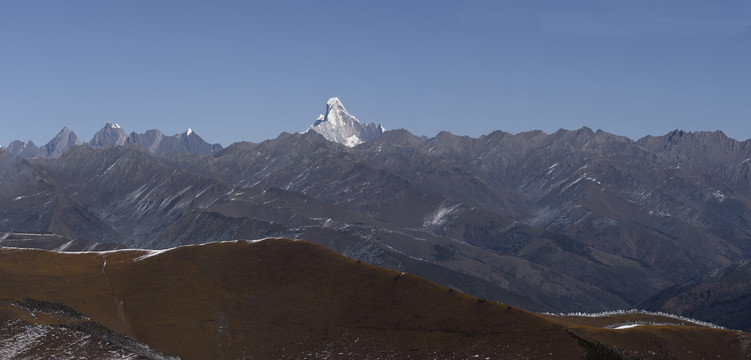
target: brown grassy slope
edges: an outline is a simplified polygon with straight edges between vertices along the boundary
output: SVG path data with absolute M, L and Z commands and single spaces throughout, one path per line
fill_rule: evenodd
M 723 357 L 742 358 L 742 341 L 747 334 L 701 328 L 610 330 L 547 318 L 522 310 L 464 295 L 414 276 L 359 263 L 307 242 L 275 239 L 253 243 L 242 241 L 182 247 L 136 261 L 145 252 L 136 250 L 94 254 L 63 254 L 32 250 L 0 250 L 0 300 L 11 301 L 30 297 L 39 300 L 65 304 L 112 329 L 145 343 L 156 350 L 190 359 L 221 358 L 319 358 L 471 358 L 539 358 L 545 356 L 568 359 L 584 358 L 586 352 L 568 330 L 584 338 L 615 345 L 626 352 L 664 350 L 670 355 L 680 348 L 716 347 Z
M 310 243 L 285 240 L 219 243 L 180 248 L 138 261 L 133 260 L 145 253 L 141 251 L 123 251 L 100 254 L 63 254 L 32 250 L 0 250 L 0 299 L 21 299 L 25 297 L 67 305 L 112 329 L 147 344 L 156 350 L 189 358 L 241 358 L 252 354 L 261 358 L 298 357 L 302 354 L 338 353 L 385 358 L 407 354 L 414 358 L 429 357 L 436 353 L 460 358 L 480 354 L 535 354 L 542 351 L 565 354 L 584 354 L 576 342 L 563 331 L 563 327 L 524 311 L 470 297 L 435 285 L 420 278 L 353 261 Z M 527 332 L 546 338 L 542 346 L 530 337 Z
M 707 328 L 683 319 L 655 314 L 633 312 L 594 317 L 584 316 L 569 316 L 541 315 L 547 318 L 565 325 L 571 332 L 593 342 L 605 344 L 637 359 L 707 359 L 712 358 L 751 359 L 751 334 L 730 330 Z M 611 329 L 625 324 L 639 324 L 639 326 L 625 329 Z

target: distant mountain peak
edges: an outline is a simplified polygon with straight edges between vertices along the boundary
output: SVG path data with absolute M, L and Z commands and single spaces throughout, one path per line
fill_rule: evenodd
M 92 139 L 88 142 L 88 146 L 95 148 L 103 148 L 109 146 L 120 146 L 125 144 L 127 136 L 123 129 L 116 123 L 107 122 L 104 127 L 95 134 Z
M 82 144 L 74 132 L 64 126 L 63 129 L 49 142 L 41 148 L 42 152 L 41 157 L 50 158 L 57 158 L 74 146 L 80 145 Z
M 346 109 L 341 102 L 337 97 L 331 97 L 327 102 L 326 113 L 324 117 L 324 121 L 328 122 L 340 127 L 344 126 L 357 124 L 361 124 L 359 120 L 355 117 L 349 114 Z
M 326 113 L 319 115 L 315 122 L 308 130 L 313 130 L 324 136 L 329 141 L 340 143 L 349 147 L 353 147 L 362 143 L 373 140 L 381 135 L 385 130 L 383 126 L 372 123 L 363 124 L 355 117 L 350 115 L 338 97 L 331 97 L 326 104 Z
M 171 151 L 211 155 L 222 149 L 221 144 L 210 144 L 206 142 L 195 132 L 190 127 L 184 132 L 178 133 L 172 136 L 167 136 L 157 129 L 153 129 L 141 134 L 133 132 L 127 139 L 125 143 L 134 143 L 139 145 L 155 154 L 160 154 Z

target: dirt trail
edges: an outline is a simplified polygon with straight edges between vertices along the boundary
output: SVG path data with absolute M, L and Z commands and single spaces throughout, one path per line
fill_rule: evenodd
M 120 297 L 115 290 L 106 272 L 107 258 L 107 254 L 102 254 L 103 263 L 101 271 L 110 289 L 117 308 L 118 313 L 118 317 L 120 321 L 126 332 L 125 335 L 129 336 L 133 336 L 130 326 L 125 315 L 124 305 L 124 301 Z

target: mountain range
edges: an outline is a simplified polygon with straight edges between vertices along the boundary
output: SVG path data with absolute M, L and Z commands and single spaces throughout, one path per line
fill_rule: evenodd
M 182 146 L 153 147 L 157 141 L 128 141 L 150 133 L 126 136 L 116 124 L 108 124 L 85 146 L 73 146 L 58 157 L 40 156 L 25 158 L 0 150 L 0 232 L 51 232 L 70 239 L 120 244 L 135 248 L 163 249 L 208 242 L 271 237 L 306 239 L 359 261 L 421 276 L 456 291 L 535 311 L 562 312 L 615 310 L 643 306 L 671 311 L 652 300 L 665 291 L 751 257 L 751 142 L 731 139 L 721 132 L 676 132 L 634 140 L 585 127 L 548 134 L 538 131 L 514 134 L 498 131 L 476 138 L 442 132 L 430 139 L 418 137 L 405 130 L 384 131 L 379 125 L 364 125 L 346 111 L 336 97 L 327 102 L 327 113 L 305 132 L 289 134 L 258 143 L 240 142 L 203 153 L 183 144 L 196 133 L 190 132 L 160 139 L 159 144 L 174 144 L 165 138 L 180 139 Z M 740 329 L 751 329 L 749 322 L 730 324 L 719 318 L 718 322 Z
M 157 130 L 149 130 L 144 133 L 132 133 L 128 136 L 118 124 L 107 123 L 104 128 L 98 131 L 88 143 L 82 143 L 74 132 L 65 127 L 51 141 L 39 148 L 31 141 L 24 143 L 18 140 L 12 141 L 6 149 L 9 153 L 26 159 L 41 158 L 57 158 L 75 146 L 82 145 L 97 149 L 112 146 L 122 146 L 128 144 L 136 144 L 156 154 L 160 154 L 171 151 L 186 152 L 190 153 L 212 155 L 223 148 L 218 144 L 209 144 L 189 128 L 186 132 L 168 136 Z

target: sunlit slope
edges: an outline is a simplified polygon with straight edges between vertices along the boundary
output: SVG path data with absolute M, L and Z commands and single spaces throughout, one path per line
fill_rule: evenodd
M 65 254 L 34 250 L 0 250 L 0 297 L 5 318 L 22 313 L 9 303 L 27 298 L 66 305 L 111 329 L 148 345 L 156 351 L 189 359 L 222 358 L 320 358 L 470 358 L 476 355 L 480 358 L 584 358 L 598 340 L 608 350 L 613 343 L 623 355 L 632 351 L 677 351 L 683 349 L 715 347 L 724 355 L 742 359 L 745 343 L 751 343 L 747 334 L 699 327 L 642 327 L 625 330 L 612 330 L 590 324 L 574 324 L 562 318 L 548 318 L 519 309 L 461 294 L 417 277 L 357 262 L 308 242 L 276 239 L 257 242 L 227 242 L 177 248 L 162 252 L 131 250 L 101 253 Z

